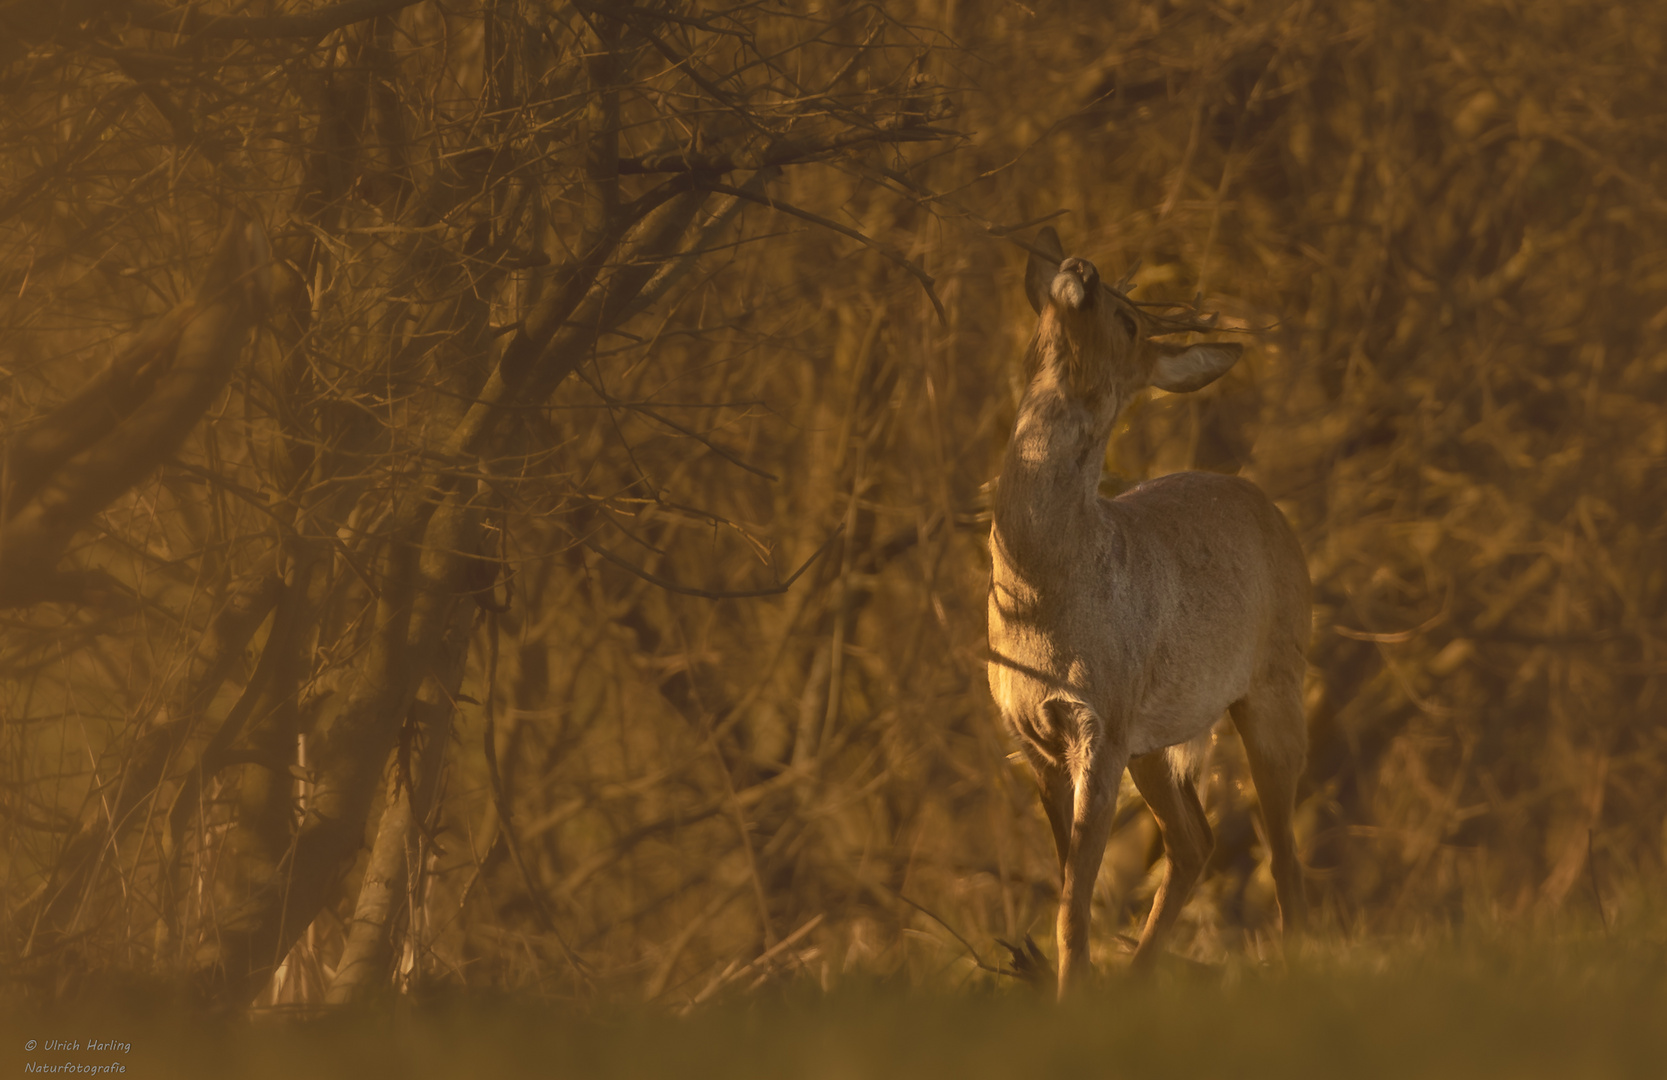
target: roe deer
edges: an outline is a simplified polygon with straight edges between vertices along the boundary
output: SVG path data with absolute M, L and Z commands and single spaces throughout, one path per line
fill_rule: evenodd
M 1169 862 L 1132 962 L 1150 965 L 1205 865 L 1214 841 L 1195 786 L 1210 731 L 1227 709 L 1244 743 L 1264 822 L 1284 928 L 1295 933 L 1305 918 L 1305 899 L 1292 828 L 1295 794 L 1308 743 L 1301 697 L 1310 629 L 1310 583 L 1303 552 L 1282 514 L 1252 482 L 1220 474 L 1182 472 L 1142 483 L 1110 500 L 1097 494 L 1107 442 L 1122 404 L 1148 384 L 1174 392 L 1197 390 L 1226 372 L 1241 355 L 1238 344 L 1205 343 L 1184 347 L 1153 342 L 1152 335 L 1210 328 L 1206 322 L 1147 313 L 1101 281 L 1093 264 L 1064 255 L 1051 227 L 1036 242 L 1053 258 L 1030 257 L 1025 288 L 1040 320 L 1027 352 L 1028 384 L 1004 459 L 993 510 L 988 676 L 994 698 L 1036 774 L 1063 875 L 1057 932 L 1060 994 L 1087 976 L 1091 901 L 1125 765 L 1160 826 Z

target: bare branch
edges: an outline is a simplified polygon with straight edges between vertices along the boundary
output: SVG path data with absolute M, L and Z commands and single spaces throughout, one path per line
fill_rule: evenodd
M 900 253 L 852 228 L 774 198 L 765 193 L 755 193 L 743 188 L 702 180 L 702 186 L 710 190 L 753 201 L 785 214 L 799 218 L 859 241 L 908 271 L 920 281 L 940 320 L 945 326 L 948 322 L 944 307 L 934 290 L 934 279 L 916 264 Z
M 146 4 L 131 7 L 133 24 L 148 29 L 181 34 L 185 36 L 233 40 L 304 39 L 317 38 L 352 24 L 396 13 L 423 0 L 343 0 L 343 2 L 298 15 L 262 17 L 204 15 L 193 6 L 172 10 L 162 10 Z
M 177 448 L 228 380 L 266 295 L 268 254 L 263 233 L 252 223 L 237 217 L 225 229 L 195 299 L 160 320 L 154 335 L 145 337 L 86 392 L 90 415 L 55 413 L 24 442 L 51 475 L 32 477 L 34 492 L 10 505 L 0 535 L 0 606 L 23 606 L 60 595 L 65 578 L 55 569 L 70 538 L 87 520 L 150 472 Z M 123 389 L 149 386 L 150 392 L 136 401 L 122 397 Z M 125 410 L 129 414 L 107 432 L 94 429 Z M 103 415 L 89 407 L 96 401 L 107 405 Z

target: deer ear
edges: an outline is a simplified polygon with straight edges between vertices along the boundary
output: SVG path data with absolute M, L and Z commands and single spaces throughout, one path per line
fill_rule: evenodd
M 1033 310 L 1040 314 L 1046 302 L 1051 284 L 1058 273 L 1059 265 L 1064 257 L 1062 245 L 1057 233 L 1050 225 L 1039 231 L 1033 246 L 1049 254 L 1049 258 L 1045 259 L 1033 253 L 1029 257 L 1025 278 L 1025 290 Z
M 1203 343 L 1190 346 L 1177 346 L 1148 342 L 1146 347 L 1157 355 L 1150 379 L 1151 384 L 1167 391 L 1177 393 L 1194 391 L 1211 383 L 1231 368 L 1242 354 L 1242 345 L 1235 343 Z

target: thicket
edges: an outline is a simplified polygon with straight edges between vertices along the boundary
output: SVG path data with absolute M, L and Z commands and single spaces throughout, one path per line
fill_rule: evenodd
M 1142 300 L 1203 298 L 1249 346 L 1236 373 L 1198 394 L 1140 401 L 1112 443 L 1105 489 L 1182 467 L 1244 472 L 1271 493 L 1300 532 L 1316 586 L 1309 767 L 1298 830 L 1322 918 L 1345 936 L 1642 905 L 1667 860 L 1667 736 L 1657 691 L 1667 670 L 1667 10 L 1635 4 L 1383 2 L 843 5 L 296 3 L 159 5 L 84 2 L 1 7 L 0 270 L 7 445 L 0 487 L 0 954 L 26 986 L 68 986 L 118 970 L 181 979 L 236 1003 L 343 1002 L 383 988 L 498 987 L 687 1003 L 782 978 L 963 977 L 1051 919 L 1057 886 L 1052 841 L 984 682 L 987 494 L 1022 388 L 1022 242 L 1042 219 Z M 1232 735 L 1218 739 L 1205 794 L 1219 850 L 1188 919 L 1195 957 L 1259 948 L 1277 918 L 1243 763 Z M 1108 962 L 1155 889 L 1162 844 L 1131 790 L 1106 862 L 1097 927 Z

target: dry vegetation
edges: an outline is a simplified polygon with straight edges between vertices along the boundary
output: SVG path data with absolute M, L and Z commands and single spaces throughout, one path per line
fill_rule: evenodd
M 132 1048 L 119 1054 L 70 1055 L 86 1061 L 122 1061 L 129 1077 L 357 1080 L 367 1075 L 420 1079 L 476 1076 L 618 1080 L 675 1076 L 706 1080 L 897 1078 L 944 1075 L 981 1080 L 1023 1075 L 1116 1077 L 1134 1080 L 1316 1077 L 1560 1080 L 1570 1077 L 1655 1080 L 1666 1048 L 1667 948 L 1640 949 L 1636 934 L 1662 932 L 1660 921 L 1613 934 L 1496 937 L 1471 931 L 1459 942 L 1392 943 L 1386 951 L 1362 946 L 1278 972 L 1230 959 L 1207 979 L 1113 977 L 1092 992 L 1061 1004 L 1027 992 L 937 994 L 852 980 L 830 994 L 804 983 L 783 993 L 758 992 L 681 1019 L 655 1007 L 574 1007 L 515 995 L 477 1000 L 399 1000 L 338 1010 L 306 1024 L 269 1014 L 207 1020 L 148 1002 L 74 1004 L 38 1017 L 0 1014 L 0 1047 L 16 1048 L 32 1037 L 120 1038 Z M 13 1059 L 57 1061 L 66 1055 L 16 1055 Z
M 0 5 L 0 310 L 7 445 L 0 499 L 0 958 L 33 993 L 66 992 L 116 971 L 183 981 L 234 1004 L 347 1002 L 386 989 L 489 988 L 682 1005 L 784 979 L 896 976 L 918 986 L 993 977 L 998 947 L 1050 922 L 1057 893 L 1052 842 L 984 687 L 987 490 L 1015 409 L 1028 316 L 1014 236 L 1047 217 L 1113 280 L 1136 263 L 1137 298 L 1207 299 L 1250 345 L 1239 371 L 1204 393 L 1132 407 L 1107 465 L 1121 479 L 1192 467 L 1245 472 L 1272 493 L 1300 532 L 1316 584 L 1309 771 L 1298 826 L 1321 916 L 1342 939 L 1570 911 L 1611 922 L 1645 901 L 1667 858 L 1667 253 L 1667 6 L 1539 0 L 1433 3 L 1144 0 L 1114 5 L 937 0 L 875 6 L 257 0 L 255 4 L 82 3 Z M 1236 741 L 1218 740 L 1206 800 L 1219 837 L 1215 865 L 1187 915 L 1186 949 L 1203 961 L 1262 950 L 1277 913 Z M 1131 795 L 1108 857 L 1096 930 L 1108 965 L 1156 886 L 1157 830 Z

